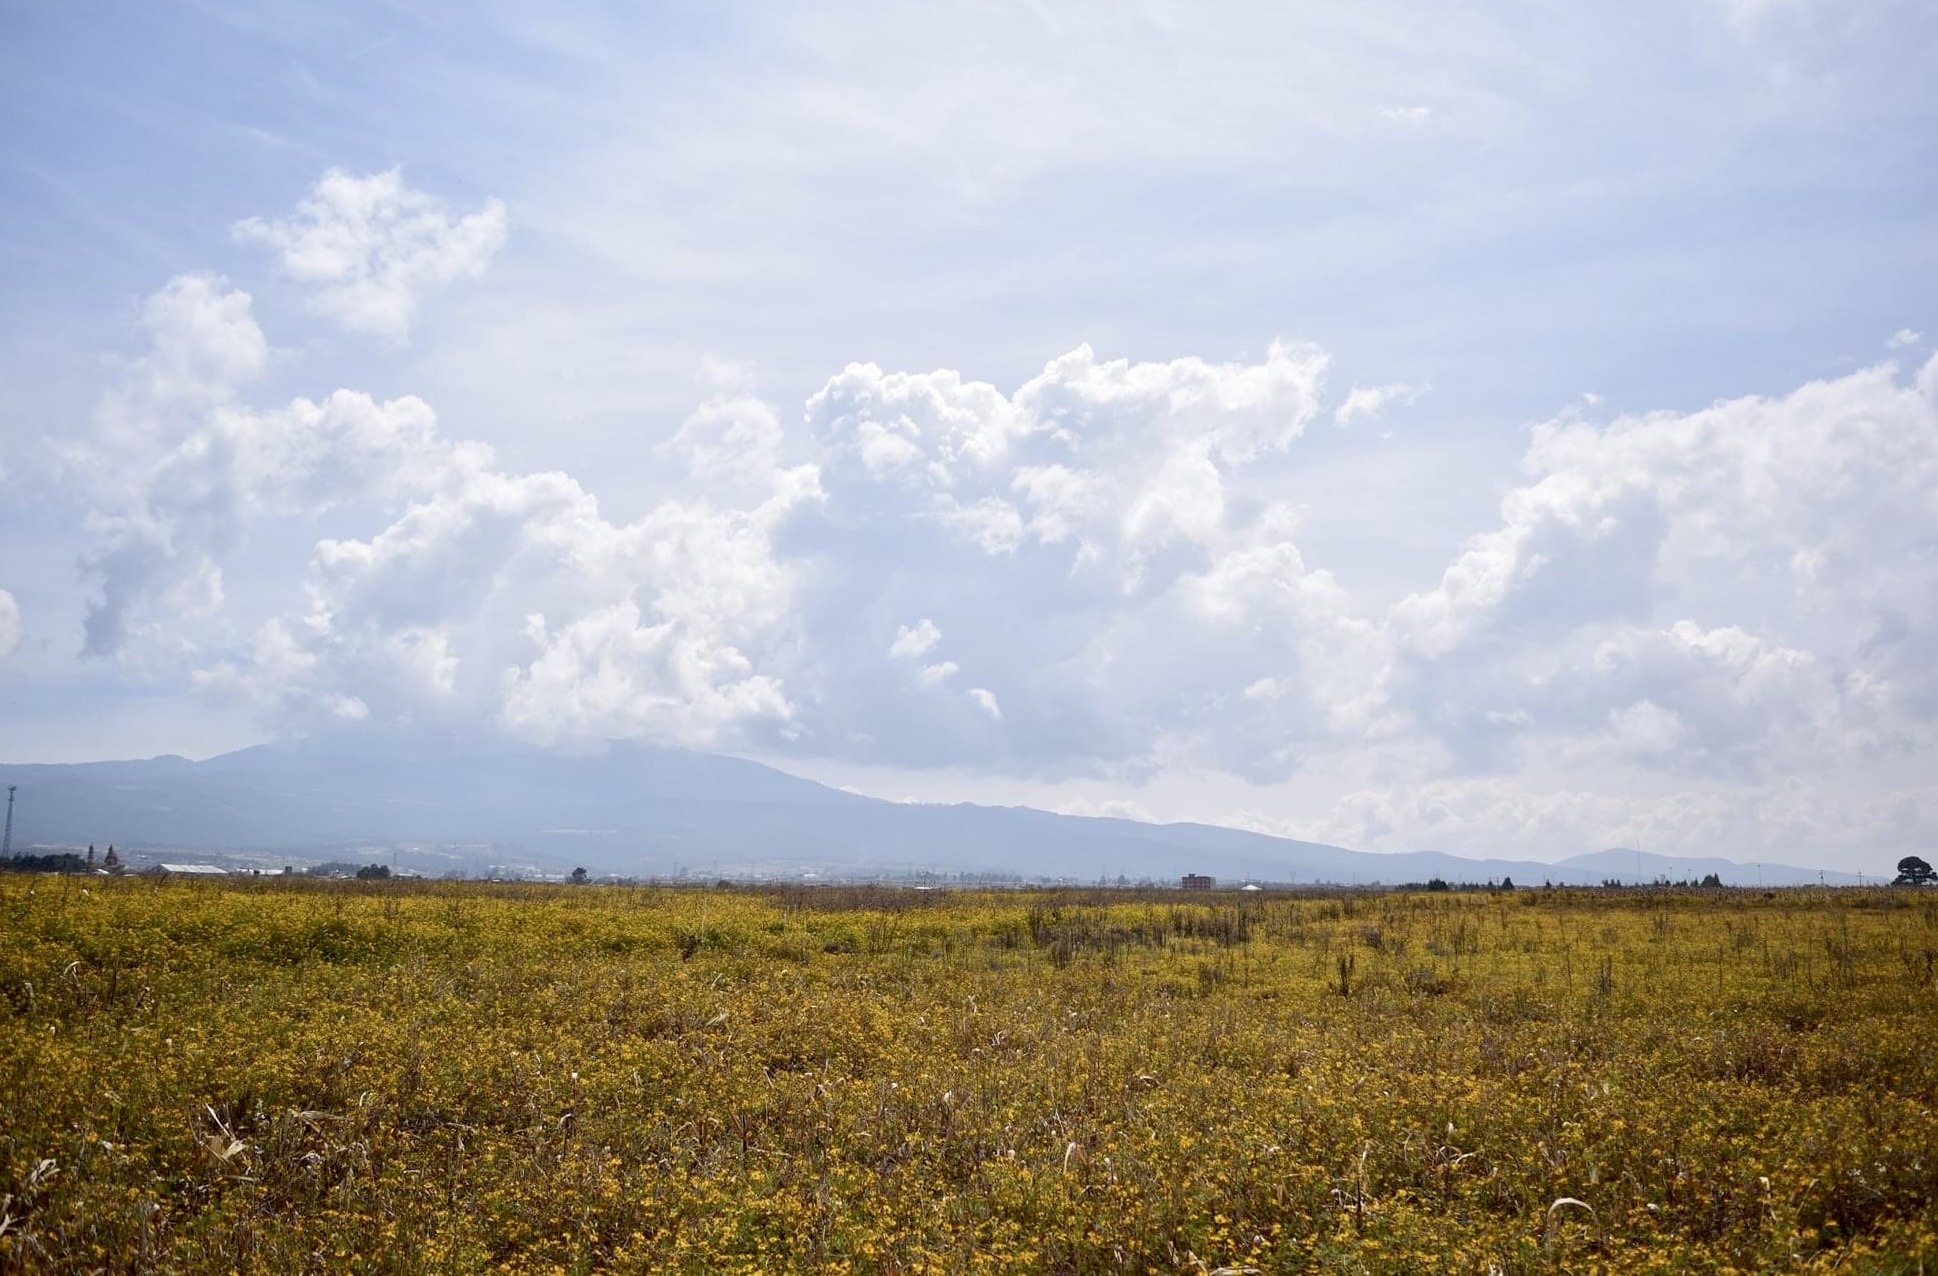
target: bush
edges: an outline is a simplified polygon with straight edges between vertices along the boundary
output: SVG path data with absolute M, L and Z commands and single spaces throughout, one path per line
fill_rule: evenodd
M 0 859 L 0 871 L 18 872 L 84 873 L 88 871 L 87 865 L 81 857 L 70 852 L 38 855 L 18 855 Z

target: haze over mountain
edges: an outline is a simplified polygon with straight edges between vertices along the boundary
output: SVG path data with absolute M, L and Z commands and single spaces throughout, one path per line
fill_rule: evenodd
M 520 863 L 556 873 L 580 864 L 595 872 L 635 876 L 895 875 L 912 871 L 1017 875 L 1029 879 L 1168 881 L 1190 871 L 1229 881 L 1372 883 L 1514 880 L 1520 884 L 1696 879 L 1712 872 L 1737 885 L 1815 882 L 1816 871 L 1606 850 L 1554 863 L 1461 857 L 1435 852 L 1371 853 L 1222 827 L 1066 815 L 1018 807 L 897 803 L 844 792 L 740 758 L 621 743 L 598 753 L 577 756 L 524 750 L 395 748 L 355 751 L 315 746 L 259 746 L 197 762 L 177 757 L 85 764 L 0 766 L 0 785 L 19 786 L 15 849 L 112 845 L 139 854 L 270 854 L 315 859 L 394 858 L 423 871 L 475 872 Z

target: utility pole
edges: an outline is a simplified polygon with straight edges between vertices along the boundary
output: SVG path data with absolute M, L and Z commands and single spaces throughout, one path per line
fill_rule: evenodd
M 11 857 L 11 841 L 13 822 L 13 814 L 16 786 L 10 784 L 7 789 L 7 809 L 4 836 L 0 838 L 0 858 Z

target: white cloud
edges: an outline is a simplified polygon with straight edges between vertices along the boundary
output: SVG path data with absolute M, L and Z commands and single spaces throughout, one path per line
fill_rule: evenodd
M 954 661 L 943 661 L 921 666 L 918 672 L 918 679 L 924 686 L 933 686 L 947 680 L 960 670 L 960 666 Z
M 198 547 L 184 545 L 168 512 L 152 510 L 148 494 L 186 495 L 156 481 L 171 455 L 182 449 L 190 459 L 207 459 L 214 449 L 186 444 L 232 407 L 240 390 L 263 373 L 268 345 L 252 315 L 250 296 L 209 275 L 182 275 L 172 280 L 145 303 L 140 324 L 148 339 L 148 352 L 128 366 L 121 386 L 102 397 L 92 438 L 59 449 L 65 471 L 87 491 L 90 508 L 86 520 L 95 546 L 83 559 L 86 572 L 100 581 L 101 596 L 90 604 L 86 621 L 86 650 L 95 655 L 111 655 L 121 647 L 134 612 L 157 600 L 177 619 L 204 613 L 221 597 L 218 571 Z M 228 504 L 219 494 L 214 500 L 191 501 L 206 526 L 227 524 Z
M 914 627 L 900 626 L 887 653 L 892 658 L 914 658 L 925 654 L 934 648 L 941 638 L 941 632 L 931 619 L 924 618 Z
M 1294 544 L 1295 512 L 1257 497 L 1319 409 L 1327 358 L 1312 348 L 1275 343 L 1258 363 L 1100 361 L 1086 346 L 1056 360 L 1010 395 L 946 370 L 914 375 L 853 364 L 808 401 L 840 566 L 806 624 L 831 668 L 823 724 L 835 742 L 915 761 L 971 760 L 1008 750 L 1019 765 L 1139 767 L 1164 750 L 1191 750 L 1255 772 L 1284 768 L 1298 752 L 1295 742 L 1363 728 L 1377 715 L 1380 638 L 1326 574 L 1309 570 Z M 880 640 L 848 635 L 856 622 L 887 608 L 922 615 L 950 636 L 950 662 L 1003 695 L 1003 744 L 963 722 L 901 719 L 889 689 L 869 690 L 866 668 L 846 669 L 848 647 Z M 1299 690 L 1289 703 L 1270 707 L 1243 698 L 1243 687 L 1263 677 L 1284 677 Z
M 771 536 L 798 506 L 819 496 L 813 470 L 773 468 L 768 433 L 772 413 L 756 403 L 718 398 L 701 407 L 664 452 L 688 462 L 690 499 L 663 502 L 629 524 L 606 520 L 592 495 L 563 473 L 511 474 L 495 468 L 488 450 L 469 444 L 426 453 L 445 462 L 384 528 L 364 539 L 322 540 L 312 557 L 306 614 L 268 626 L 253 661 L 215 667 L 204 681 L 254 695 L 267 713 L 301 723 L 352 699 L 379 722 L 491 726 L 545 745 L 637 737 L 704 747 L 789 729 L 796 711 L 780 676 L 797 642 L 791 607 L 800 572 L 775 557 Z M 764 489 L 744 505 L 714 500 L 707 478 L 723 467 L 733 472 L 730 493 Z
M 10 656 L 19 648 L 22 635 L 21 613 L 17 601 L 12 593 L 5 589 L 0 589 L 0 660 Z
M 753 395 L 747 372 L 709 359 L 705 366 L 706 378 L 714 384 L 715 393 L 684 419 L 674 436 L 654 449 L 654 457 L 680 465 L 692 481 L 713 492 L 730 493 L 740 499 L 757 499 L 767 479 L 781 464 L 783 430 L 774 410 Z
M 1432 115 L 1430 108 L 1422 105 L 1387 105 L 1379 108 L 1380 115 L 1387 120 L 1410 125 L 1424 124 Z
M 96 549 L 86 564 L 103 591 L 88 615 L 88 650 L 111 655 L 133 644 L 194 662 L 200 689 L 249 701 L 283 725 L 353 721 L 485 723 L 545 743 L 631 735 L 711 745 L 751 721 L 784 730 L 794 710 L 770 666 L 792 641 L 788 600 L 799 572 L 774 558 L 769 536 L 797 505 L 818 498 L 814 469 L 779 466 L 775 415 L 759 401 L 719 393 L 698 408 L 658 455 L 686 468 L 688 499 L 663 503 L 628 525 L 606 521 L 592 496 L 564 474 L 506 474 L 485 445 L 445 439 L 429 406 L 410 396 L 383 403 L 351 390 L 266 411 L 238 404 L 232 381 L 259 368 L 247 352 L 261 346 L 245 296 L 193 278 L 172 283 L 148 309 L 155 352 L 132 366 L 128 388 L 105 402 L 97 439 L 69 450 L 68 465 L 90 495 Z M 265 520 L 309 519 L 336 509 L 379 521 L 374 536 L 317 543 L 303 612 L 262 624 L 250 649 L 213 658 L 195 653 L 223 646 L 223 565 Z
M 1922 334 L 1909 328 L 1902 328 L 1886 341 L 1887 349 L 1895 350 L 1908 349 L 1916 346 L 1922 342 Z
M 775 644 L 785 644 L 791 573 L 771 558 L 766 534 L 794 501 L 812 498 L 811 483 L 795 483 L 746 513 L 670 501 L 630 525 L 605 521 L 592 498 L 563 474 L 513 475 L 474 469 L 410 508 L 369 540 L 321 542 L 312 565 L 308 614 L 266 626 L 252 662 L 218 666 L 205 676 L 205 685 L 248 693 L 277 718 L 301 722 L 353 700 L 382 722 L 494 726 L 546 745 L 631 736 L 705 747 L 733 739 L 742 727 L 785 728 L 795 711 L 772 667 Z
M 1562 675 L 1568 688 L 1551 692 L 1551 703 L 1573 701 L 1594 705 L 1632 700 L 1627 706 L 1609 708 L 1608 717 L 1618 748 L 1641 748 L 1643 758 L 1683 773 L 1705 771 L 1752 776 L 1763 770 L 1804 768 L 1825 755 L 1846 756 L 1886 744 L 1874 731 L 1884 706 L 1860 678 L 1844 680 L 1812 653 L 1782 645 L 1733 626 L 1705 630 L 1685 619 L 1658 631 L 1624 629 L 1599 645 L 1589 666 Z M 1553 726 L 1573 726 L 1565 711 Z
M 230 399 L 240 387 L 260 376 L 267 363 L 268 345 L 251 312 L 252 302 L 248 293 L 227 288 L 226 281 L 212 275 L 179 275 L 145 302 L 141 325 L 151 340 L 150 350 L 134 367 L 124 394 L 149 407 L 185 404 L 195 408 Z
M 1384 414 L 1390 405 L 1415 403 L 1424 391 L 1401 382 L 1373 387 L 1353 387 L 1346 399 L 1334 412 L 1334 421 L 1341 426 L 1349 425 L 1356 419 L 1378 420 Z
M 1798 552 L 1835 570 L 1838 582 L 1824 585 L 1847 594 L 1891 570 L 1911 566 L 1928 514 L 1928 483 L 1938 462 L 1928 444 L 1932 404 L 1925 384 L 1938 375 L 1929 366 L 1916 387 L 1894 384 L 1888 366 L 1809 385 L 1782 400 L 1737 399 L 1691 414 L 1662 413 L 1621 419 L 1604 429 L 1567 418 L 1539 427 L 1523 464 L 1533 479 L 1504 498 L 1501 528 L 1474 537 L 1435 590 L 1413 595 L 1395 610 L 1395 622 L 1411 643 L 1438 651 L 1470 635 L 1516 595 L 1564 587 L 1597 554 L 1616 575 L 1592 581 L 1597 598 L 1580 600 L 1580 606 L 1605 615 L 1626 607 L 1636 576 L 1682 581 L 1712 567 L 1731 566 L 1756 572 L 1764 582 L 1789 584 Z M 1579 620 L 1579 609 L 1548 609 L 1551 621 Z
M 261 372 L 268 347 L 251 314 L 250 297 L 203 276 L 183 276 L 155 294 L 143 312 L 151 351 L 131 366 L 123 387 L 103 399 L 93 437 L 63 448 L 63 463 L 90 495 L 88 525 L 94 544 L 84 564 L 101 589 L 85 620 L 86 651 L 100 657 L 118 653 L 134 627 L 178 645 L 189 641 L 190 621 L 217 613 L 224 595 L 220 560 L 245 543 L 251 526 L 264 517 L 320 514 L 340 506 L 392 497 L 435 485 L 452 469 L 485 463 L 488 449 L 453 447 L 439 438 L 430 407 L 412 396 L 381 403 L 360 392 L 338 391 L 319 402 L 299 398 L 282 409 L 263 411 L 240 405 L 236 396 Z
M 221 699 L 230 699 L 261 706 L 275 705 L 284 716 L 283 721 L 356 723 L 369 719 L 369 707 L 361 697 L 314 684 L 320 659 L 304 647 L 286 625 L 273 619 L 258 629 L 248 663 L 223 662 L 191 673 L 191 683 L 200 692 Z
M 1909 652 L 1938 643 L 1938 566 L 1928 548 L 1938 527 L 1937 360 L 1907 386 L 1886 365 L 1800 388 L 1782 399 L 1738 398 L 1695 413 L 1624 417 L 1603 428 L 1569 418 L 1537 428 L 1524 464 L 1530 480 L 1504 498 L 1500 527 L 1473 537 L 1436 588 L 1409 596 L 1393 608 L 1388 622 L 1400 654 L 1398 696 L 1449 745 L 1465 750 L 1499 739 L 1570 741 L 1577 752 L 1591 748 L 1597 723 L 1614 723 L 1614 741 L 1635 743 L 1640 703 L 1677 716 L 1678 731 L 1653 736 L 1662 765 L 1750 777 L 1811 767 L 1813 759 L 1900 753 L 1930 747 L 1938 714 L 1938 676 Z M 1526 727 L 1506 733 L 1482 729 L 1510 709 L 1527 711 Z
M 399 341 L 407 339 L 420 299 L 434 288 L 481 275 L 507 239 L 508 221 L 505 206 L 494 198 L 470 213 L 455 213 L 434 197 L 408 187 L 397 169 L 358 178 L 334 169 L 320 179 L 293 217 L 283 220 L 245 219 L 234 226 L 236 239 L 273 248 L 286 275 L 313 288 L 312 307 L 349 330 Z
M 698 747 L 713 746 L 734 738 L 738 729 L 759 722 L 784 726 L 795 713 L 779 678 L 761 672 L 733 642 L 734 617 L 687 617 L 662 611 L 648 618 L 635 603 L 623 602 L 590 612 L 555 634 L 538 634 L 543 650 L 523 667 L 509 666 L 502 676 L 502 722 L 516 734 L 546 744 L 612 738 L 646 738 Z
M 1011 397 L 947 369 L 925 374 L 885 373 L 874 365 L 852 365 L 808 400 L 808 419 L 831 491 L 878 512 L 933 522 L 989 555 L 1010 554 L 1026 543 L 1069 547 L 1079 570 L 1095 568 L 1138 577 L 1147 559 L 1168 544 L 1208 544 L 1224 524 L 1227 476 L 1263 456 L 1285 452 L 1315 415 L 1327 360 L 1318 350 L 1275 342 L 1261 364 L 1216 364 L 1193 358 L 1161 363 L 1099 362 L 1087 345 L 1055 360 Z
M 635 735 L 702 745 L 785 740 L 828 755 L 986 762 L 995 746 L 1027 766 L 1111 766 L 1185 750 L 1261 772 L 1292 765 L 1292 741 L 1362 731 L 1379 715 L 1380 638 L 1326 573 L 1309 570 L 1294 545 L 1295 513 L 1250 497 L 1248 471 L 1283 457 L 1319 408 L 1325 357 L 1279 343 L 1257 364 L 1099 362 L 1086 348 L 1056 361 L 1011 396 L 948 372 L 897 375 L 851 366 L 808 403 L 813 464 L 788 468 L 780 418 L 730 377 L 654 454 L 687 470 L 683 495 L 624 525 L 604 518 L 593 495 L 565 474 L 506 474 L 483 446 L 448 442 L 417 400 L 379 405 L 346 392 L 272 413 L 232 408 L 175 446 L 184 456 L 224 458 L 166 491 L 220 490 L 224 522 L 197 522 L 153 484 L 129 502 L 168 532 L 160 543 L 219 583 L 220 563 L 255 521 L 353 504 L 380 519 L 373 535 L 320 541 L 310 568 L 307 608 L 266 625 L 252 650 L 199 661 L 205 690 L 250 698 L 276 721 L 478 721 L 547 744 Z M 914 684 L 938 689 L 968 671 L 979 685 L 958 696 L 906 699 L 865 650 L 880 651 L 883 612 L 920 618 L 894 627 L 889 659 L 914 662 Z M 1241 693 L 1264 677 L 1283 678 L 1289 694 L 1268 706 Z

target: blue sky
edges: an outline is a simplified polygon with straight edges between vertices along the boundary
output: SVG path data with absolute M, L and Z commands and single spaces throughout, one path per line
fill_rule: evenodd
M 0 7 L 0 533 L 0 757 L 23 761 L 216 752 L 280 734 L 490 735 L 566 750 L 627 736 L 740 752 L 875 793 L 1219 821 L 1361 846 L 1558 856 L 1613 843 L 1874 870 L 1938 841 L 1938 680 L 1920 654 L 1938 645 L 1938 289 L 1938 15 L 1916 3 L 1702 0 L 1591 11 L 1552 5 L 492 5 L 126 4 Z

